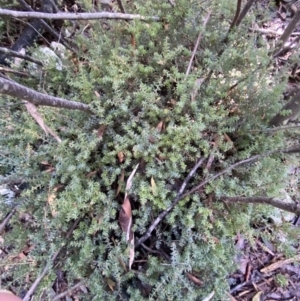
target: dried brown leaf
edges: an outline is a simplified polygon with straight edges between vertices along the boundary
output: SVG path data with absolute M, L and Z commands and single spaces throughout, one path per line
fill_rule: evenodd
M 270 265 L 266 267 L 261 269 L 260 272 L 263 273 L 269 273 L 277 269 L 282 267 L 283 266 L 287 265 L 296 261 L 300 261 L 300 254 L 297 255 L 291 258 L 285 260 L 281 260 Z
M 156 196 L 157 194 L 157 187 L 155 181 L 153 177 L 151 177 L 151 187 L 153 195 Z
M 225 132 L 224 134 L 225 140 L 231 144 L 234 151 L 237 151 L 232 140 L 231 139 Z
M 119 161 L 121 164 L 124 160 L 125 155 L 124 154 L 121 150 L 120 153 L 119 151 L 117 155 L 118 157 Z
M 120 209 L 119 220 L 120 224 L 123 231 L 124 232 L 126 233 L 126 240 L 129 241 L 130 239 L 130 234 L 132 223 L 132 214 L 130 202 L 128 197 L 126 197 L 122 206 L 121 211 Z
M 123 268 L 125 272 L 126 271 L 127 273 L 127 268 L 125 262 L 121 259 L 123 258 L 118 257 L 120 258 L 118 258 L 119 262 Z
M 95 94 L 98 99 L 102 98 L 101 97 L 100 94 L 96 91 L 94 91 Z
M 114 281 L 109 278 L 106 278 L 105 280 L 109 288 L 113 291 L 114 291 L 114 288 L 116 284 Z
M 62 141 L 55 132 L 46 125 L 42 117 L 39 113 L 36 106 L 33 104 L 29 102 L 25 101 L 25 105 L 28 112 L 36 121 L 40 126 L 42 128 L 46 135 L 50 134 L 51 135 L 56 139 L 58 143 L 61 143 Z
M 152 135 L 149 135 L 149 139 L 148 137 L 149 142 L 154 144 L 156 141 L 156 137 Z
M 86 176 L 88 178 L 90 178 L 97 174 L 98 170 L 93 171 L 89 172 Z
M 101 125 L 97 131 L 97 136 L 98 138 L 102 138 L 106 130 L 107 125 L 106 127 L 106 125 Z
M 126 235 L 126 241 L 130 243 L 129 252 L 129 269 L 130 271 L 134 258 L 134 235 L 132 229 L 131 231 L 132 225 L 132 212 L 130 202 L 128 196 L 126 196 L 123 204 L 119 214 L 119 220 L 122 230 Z
M 163 121 L 160 121 L 156 127 L 156 131 L 159 133 L 161 133 L 162 129 L 163 129 L 164 123 Z
M 130 244 L 129 255 L 129 269 L 130 271 L 134 258 L 134 235 L 132 229 L 132 213 L 130 201 L 127 193 L 130 189 L 132 185 L 132 181 L 137 169 L 139 165 L 138 163 L 137 165 L 130 175 L 127 181 L 126 186 L 126 192 L 122 206 L 122 207 L 119 214 L 119 220 L 122 230 L 126 235 L 126 241 Z
M 200 286 L 203 285 L 203 281 L 202 281 L 190 273 L 187 272 L 186 275 L 190 281 L 191 281 L 196 284 Z
M 47 203 L 49 204 L 51 211 L 52 216 L 55 217 L 57 215 L 56 206 L 54 203 L 54 199 L 55 200 L 57 195 L 57 191 L 63 187 L 63 185 L 58 184 L 50 191 L 49 191 L 47 199 Z
M 262 291 L 258 292 L 252 299 L 252 301 L 260 301 L 261 299 Z

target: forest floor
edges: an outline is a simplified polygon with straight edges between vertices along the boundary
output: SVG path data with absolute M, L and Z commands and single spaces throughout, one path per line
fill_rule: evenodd
M 300 268 L 299 264 L 300 256 L 300 249 L 298 245 L 296 257 L 286 260 L 284 254 L 278 250 L 271 242 L 262 238 L 261 231 L 269 231 L 264 228 L 262 229 L 258 227 L 258 233 L 256 241 L 251 244 L 240 236 L 236 236 L 236 247 L 240 252 L 240 256 L 235 259 L 239 268 L 232 274 L 228 278 L 231 284 L 230 297 L 231 301 L 251 301 L 300 300 Z M 275 9 L 268 6 L 270 2 L 262 0 L 259 4 L 266 9 L 269 9 L 271 16 L 270 20 L 262 24 L 253 26 L 252 30 L 262 35 L 263 38 L 271 48 L 278 39 L 299 8 L 285 5 L 281 1 Z M 286 52 L 275 61 L 275 67 L 279 69 L 285 66 L 285 63 L 292 54 L 293 44 L 292 42 L 299 38 L 300 32 L 300 26 L 299 24 L 288 42 L 291 50 Z M 286 90 L 286 94 L 292 94 L 299 85 L 299 74 L 300 70 L 297 63 L 294 69 L 289 71 L 289 82 Z M 300 217 L 295 216 L 288 219 L 291 228 L 300 228 Z M 298 179 L 297 167 L 295 168 L 294 175 Z M 287 97 L 290 95 L 283 95 Z

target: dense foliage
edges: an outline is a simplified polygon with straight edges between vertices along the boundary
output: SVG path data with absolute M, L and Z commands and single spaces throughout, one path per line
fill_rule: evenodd
M 247 15 L 241 25 L 228 32 L 236 7 L 234 1 L 216 1 L 177 0 L 174 7 L 167 1 L 129 1 L 126 5 L 127 12 L 160 17 L 160 22 L 101 20 L 80 22 L 76 41 L 80 53 L 76 58 L 66 51 L 63 61 L 64 68 L 60 72 L 51 63 L 43 73 L 30 78 L 17 78 L 18 82 L 43 92 L 91 105 L 94 114 L 56 108 L 42 107 L 38 109 L 46 124 L 56 131 L 62 142 L 58 143 L 51 135 L 47 136 L 22 105 L 6 105 L 18 103 L 13 99 L 1 95 L 0 128 L 1 173 L 9 183 L 26 183 L 26 189 L 11 203 L 2 203 L 1 219 L 17 204 L 17 211 L 10 223 L 11 228 L 4 236 L 4 244 L 18 254 L 25 245 L 35 246 L 28 255 L 15 265 L 1 266 L 2 283 L 10 287 L 12 279 L 15 287 L 28 288 L 57 250 L 61 250 L 55 260 L 54 265 L 36 292 L 37 297 L 43 292 L 45 301 L 56 276 L 56 270 L 64 271 L 70 287 L 83 278 L 88 291 L 81 300 L 199 300 L 215 290 L 218 300 L 226 300 L 228 287 L 226 277 L 234 268 L 234 237 L 238 232 L 251 240 L 255 235 L 253 223 L 259 224 L 272 209 L 253 205 L 228 205 L 218 200 L 218 196 L 278 196 L 287 185 L 287 169 L 290 158 L 276 154 L 243 166 L 206 185 L 203 189 L 183 199 L 157 227 L 145 244 L 136 248 L 132 270 L 128 271 L 128 245 L 118 222 L 118 214 L 124 197 L 126 180 L 136 165 L 139 164 L 129 195 L 133 212 L 133 230 L 137 238 L 142 236 L 156 217 L 170 205 L 183 181 L 200 157 L 214 156 L 214 162 L 209 170 L 201 167 L 189 184 L 189 188 L 233 163 L 257 154 L 287 146 L 289 142 L 282 132 L 265 132 L 269 121 L 281 108 L 282 94 L 287 78 L 285 70 L 275 74 L 265 42 L 259 34 L 247 31 L 256 17 L 261 16 L 259 22 L 264 20 L 264 12 L 256 7 Z M 199 32 L 202 36 L 190 73 L 185 75 Z M 66 238 L 68 230 L 75 220 L 80 221 L 71 236 Z M 194 282 L 187 275 L 193 275 L 202 281 L 202 286 Z M 203 23 L 210 10 L 211 14 L 205 29 Z M 82 6 L 89 9 L 90 1 L 82 1 Z M 5 21 L 0 30 L 5 32 Z

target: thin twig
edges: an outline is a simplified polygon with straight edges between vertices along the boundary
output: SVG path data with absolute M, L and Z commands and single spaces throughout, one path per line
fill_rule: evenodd
M 0 72 L 12 73 L 13 74 L 17 75 L 21 77 L 30 77 L 28 76 L 34 77 L 32 76 L 27 73 L 20 71 L 9 68 L 4 67 L 0 67 Z
M 122 13 L 126 14 L 126 11 L 122 2 L 122 0 L 117 0 L 118 5 Z
M 34 282 L 22 300 L 25 301 L 29 301 L 29 300 L 31 296 L 34 292 L 39 284 L 45 276 L 51 267 L 53 263 L 53 262 L 57 257 L 60 251 L 60 249 L 56 252 L 55 252 L 44 268 L 42 272 Z
M 152 232 L 155 228 L 162 220 L 177 204 L 180 200 L 192 194 L 204 186 L 208 183 L 218 178 L 236 168 L 247 163 L 252 162 L 265 157 L 278 153 L 296 153 L 300 152 L 300 145 L 295 145 L 297 146 L 287 149 L 281 149 L 267 152 L 263 154 L 253 156 L 247 159 L 242 160 L 235 163 L 231 165 L 215 175 L 209 178 L 204 180 L 199 184 L 190 190 L 183 194 L 178 194 L 176 198 L 173 201 L 171 205 L 158 216 L 150 226 L 147 231 L 136 243 L 135 247 L 137 247 L 147 239 L 149 238 Z M 187 183 L 185 181 L 190 179 L 193 171 L 195 172 L 199 166 L 203 163 L 203 160 L 200 164 L 201 159 L 193 169 L 188 176 L 184 182 L 183 185 L 185 184 L 184 188 Z M 182 189 L 179 190 L 182 191 Z
M 13 57 L 17 57 L 22 59 L 30 61 L 37 64 L 38 65 L 43 66 L 43 64 L 42 62 L 38 60 L 33 58 L 30 56 L 23 54 L 20 53 L 6 48 L 0 47 L 0 53 L 6 54 Z
M 78 288 L 83 285 L 84 285 L 85 281 L 83 280 L 82 280 L 70 288 L 61 293 L 56 295 L 52 300 L 52 301 L 56 301 L 59 300 L 69 294 L 74 290 Z
M 23 301 L 29 301 L 29 300 L 31 296 L 34 292 L 39 284 L 48 272 L 52 266 L 54 262 L 63 248 L 65 247 L 66 243 L 56 251 L 49 260 L 41 273 L 31 286 L 30 288 L 23 299 Z M 77 226 L 81 219 L 82 218 L 78 218 L 72 225 L 66 235 L 65 240 L 67 240 L 71 235 L 74 230 Z
M 291 263 L 298 262 L 300 259 L 300 254 L 297 255 L 291 258 L 283 260 L 281 260 L 277 262 L 273 263 L 266 267 L 261 269 L 260 272 L 263 273 L 269 273 L 277 269 L 283 267 L 281 266 L 287 265 Z
M 209 11 L 203 23 L 203 25 L 199 34 L 191 57 L 189 63 L 186 73 L 185 78 L 189 75 L 192 64 L 197 50 L 202 37 L 202 34 L 205 29 L 205 28 L 210 17 L 211 11 Z
M 106 19 L 110 19 L 131 20 L 154 21 L 160 21 L 160 18 L 153 16 L 144 16 L 137 14 L 131 14 L 115 13 L 107 12 L 85 13 L 56 13 L 56 14 L 40 12 L 23 12 L 5 9 L 0 9 L 0 16 L 8 16 L 18 18 L 32 18 L 39 19 L 62 20 L 85 20 Z
M 233 293 L 245 286 L 248 285 L 252 285 L 252 282 L 250 281 L 246 281 L 242 283 L 237 285 L 230 290 L 230 293 Z
M 162 220 L 177 204 L 182 198 L 183 197 L 181 197 L 188 183 L 199 167 L 201 166 L 205 159 L 205 157 L 202 157 L 195 165 L 183 182 L 176 197 L 168 208 L 161 213 L 155 220 L 148 229 L 148 231 L 139 239 L 135 245 L 135 247 L 137 247 L 150 237 L 150 236 L 152 232 L 155 228 Z
M 293 153 L 300 152 L 300 145 L 287 149 L 282 149 L 270 151 L 263 154 L 257 155 L 255 155 L 247 159 L 242 160 L 235 163 L 226 168 L 215 175 L 203 181 L 199 184 L 181 196 L 181 199 L 192 194 L 204 186 L 208 183 L 218 178 L 232 170 L 240 166 L 257 160 L 277 153 Z
M 16 212 L 16 208 L 14 208 L 4 219 L 1 223 L 0 226 L 0 233 L 2 232 L 9 221 L 15 213 Z
M 141 243 L 142 247 L 151 253 L 158 254 L 165 258 L 167 260 L 165 261 L 170 261 L 170 259 L 168 255 L 164 252 L 161 250 L 153 250 L 148 247 L 143 243 L 142 244 Z
M 77 51 L 71 46 L 69 44 L 61 35 L 62 34 L 57 33 L 48 23 L 43 20 L 40 20 L 41 23 L 45 29 L 46 30 L 55 38 L 58 39 L 56 40 L 65 46 L 65 47 L 74 53 L 77 53 Z M 36 12 L 23 0 L 18 0 L 19 3 L 25 8 L 29 11 L 34 12 Z

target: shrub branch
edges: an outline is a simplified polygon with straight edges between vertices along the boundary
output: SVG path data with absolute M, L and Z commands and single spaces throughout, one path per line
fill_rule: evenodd
M 34 90 L 29 88 L 7 79 L 0 77 L 0 94 L 5 94 L 19 99 L 26 100 L 36 105 L 39 105 L 55 107 L 70 109 L 85 111 L 89 113 L 93 113 L 92 112 L 88 105 L 81 103 L 60 98 L 43 94 Z
M 195 165 L 183 182 L 176 197 L 168 208 L 161 213 L 155 220 L 151 225 L 146 233 L 139 239 L 135 245 L 135 247 L 137 247 L 143 243 L 143 242 L 149 238 L 152 232 L 155 228 L 169 212 L 171 212 L 173 209 L 182 198 L 182 195 L 188 183 L 195 173 L 200 166 L 201 166 L 205 159 L 205 157 L 202 157 Z
M 209 11 L 205 19 L 203 24 L 203 28 L 201 30 L 199 34 L 196 42 L 194 48 L 192 55 L 190 59 L 188 67 L 186 73 L 186 77 L 185 75 L 186 79 L 188 75 L 189 75 L 192 64 L 198 48 L 200 42 L 202 37 L 203 31 L 204 31 L 211 14 L 211 11 Z
M 51 268 L 54 262 L 60 253 L 63 248 L 67 243 L 64 244 L 64 245 L 55 252 L 47 263 L 40 275 L 39 275 L 30 288 L 23 299 L 23 301 L 29 301 L 31 296 L 34 292 L 39 284 L 46 275 Z M 69 229 L 66 235 L 65 240 L 66 241 L 70 238 L 73 232 L 81 220 L 81 217 L 80 217 L 76 219 Z
M 219 199 L 230 202 L 239 203 L 250 203 L 263 204 L 267 204 L 272 206 L 283 210 L 286 211 L 300 215 L 300 205 L 298 204 L 289 202 L 289 203 L 286 202 L 277 198 L 259 197 L 233 197 L 221 196 Z
M 183 192 L 188 182 L 201 164 L 204 162 L 204 157 L 199 161 L 192 170 L 187 177 L 181 187 L 178 194 L 169 207 L 160 214 L 154 221 L 148 229 L 146 233 L 139 239 L 135 245 L 136 248 L 142 243 L 149 238 L 152 232 L 155 228 L 173 209 L 178 203 L 182 199 L 192 194 L 210 182 L 218 178 L 236 168 L 240 166 L 277 153 L 293 153 L 300 152 L 300 145 L 297 145 L 288 149 L 282 149 L 270 151 L 263 154 L 256 155 L 246 159 L 237 162 L 229 166 L 220 172 L 213 176 L 201 182 L 190 190 L 183 194 Z

